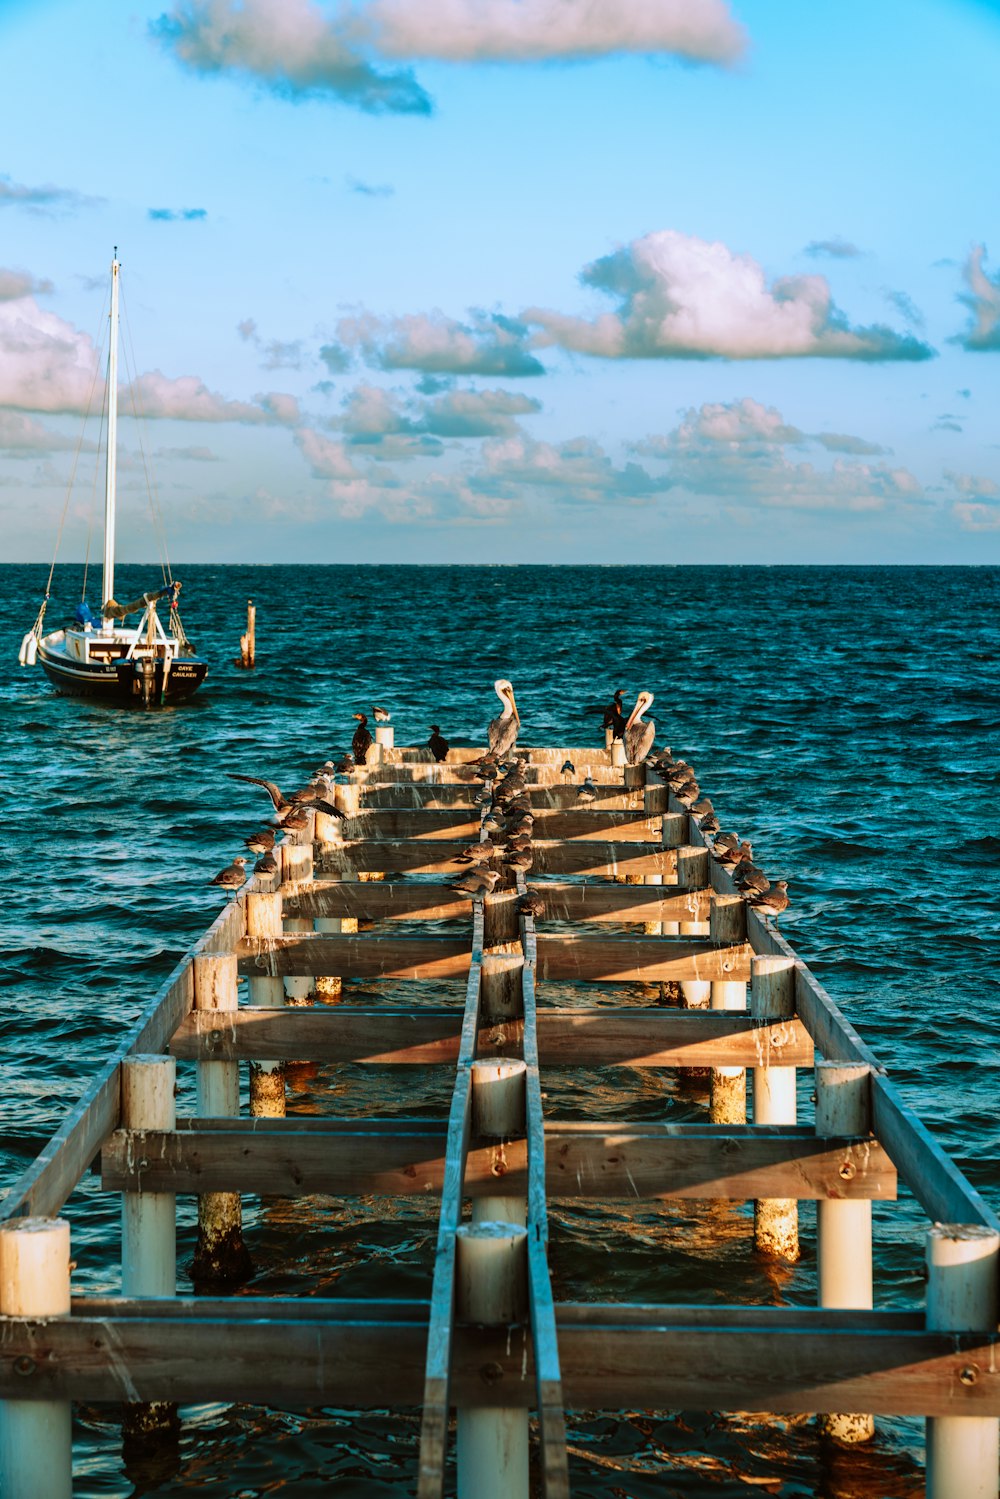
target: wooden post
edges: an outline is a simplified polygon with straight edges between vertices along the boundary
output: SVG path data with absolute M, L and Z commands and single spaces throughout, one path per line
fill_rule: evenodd
M 122 1295 L 132 1298 L 163 1298 L 176 1296 L 176 1200 L 174 1194 L 140 1191 L 122 1193 Z M 161 1055 L 134 1055 L 124 1059 L 121 1066 L 121 1127 L 129 1131 L 173 1131 L 176 1126 L 176 1059 Z M 178 1434 L 177 1407 L 170 1401 L 127 1402 L 123 1415 L 123 1436 L 127 1446 Z
M 525 1134 L 526 1094 L 526 1063 L 518 1058 L 475 1062 L 472 1068 L 472 1095 L 473 1129 L 476 1134 L 489 1140 L 504 1141 Z M 474 1197 L 472 1204 L 472 1222 L 502 1222 L 525 1226 L 527 1213 L 527 1198 L 501 1195 Z M 503 1146 L 497 1146 L 498 1155 L 502 1158 Z
M 712 1068 L 711 1080 L 710 1118 L 713 1124 L 746 1124 L 746 1070 L 738 1067 Z M 713 946 L 729 946 L 746 941 L 746 903 L 741 895 L 715 895 L 711 901 L 709 931 Z M 710 984 L 710 1009 L 725 1011 L 742 1011 L 747 1008 L 746 982 L 715 981 Z
M 252 892 L 246 896 L 247 939 L 260 939 L 261 950 L 259 961 L 262 972 L 247 979 L 251 1005 L 271 1008 L 283 1008 L 285 1000 L 283 979 L 267 972 L 267 944 L 282 935 L 282 898 L 280 891 L 268 894 Z M 252 1061 L 249 1065 L 250 1091 L 250 1114 L 254 1117 L 285 1117 L 285 1089 L 283 1064 L 278 1061 Z
M 281 845 L 282 884 L 297 884 L 313 880 L 313 828 L 303 830 L 300 834 L 285 838 Z M 286 1003 L 293 1005 L 308 1004 L 315 992 L 315 981 L 308 975 L 285 976 L 283 983 Z M 283 931 L 287 933 L 314 931 L 313 920 L 305 918 L 288 917 L 283 919 Z
M 686 843 L 686 817 L 664 811 L 661 817 L 661 848 L 679 849 Z M 661 926 L 661 936 L 677 936 L 680 932 L 680 924 L 676 921 L 662 921 Z M 680 885 L 681 869 L 678 867 L 674 874 L 663 876 L 663 883 L 667 885 Z
M 198 1239 L 190 1271 L 194 1285 L 226 1285 L 243 1283 L 253 1275 L 253 1265 L 243 1243 L 241 1201 L 239 1193 L 213 1192 L 200 1194 L 198 1200 Z M 235 1012 L 238 1007 L 237 959 L 235 954 L 201 953 L 193 959 L 194 1010 L 204 1012 Z M 196 1064 L 197 1112 L 198 1118 L 234 1118 L 239 1116 L 239 1063 L 231 1061 L 203 1061 Z
M 622 739 L 613 740 L 609 746 L 610 754 L 610 762 L 613 767 L 625 767 L 626 763 L 624 742 Z
M 525 1321 L 527 1310 L 527 1229 L 508 1223 L 481 1222 L 460 1227 L 456 1232 L 457 1316 L 462 1320 L 487 1326 L 502 1326 Z M 457 1411 L 457 1499 L 529 1499 L 528 1410 L 488 1407 Z
M 791 1019 L 795 1013 L 795 967 L 793 959 L 777 956 L 756 956 L 751 961 L 750 1009 L 755 1019 Z M 800 1255 L 798 1228 L 798 1203 L 796 1199 L 761 1199 L 754 1203 L 754 1244 L 758 1254 L 794 1262 Z M 796 1071 L 794 1067 L 762 1065 L 753 1069 L 753 1119 L 755 1124 L 795 1125 L 797 1121 Z
M 998 1322 L 997 1278 L 1000 1236 L 985 1226 L 936 1224 L 926 1233 L 927 1276 L 927 1327 L 933 1331 L 994 1333 Z M 945 1417 L 926 1420 L 926 1499 L 995 1499 L 998 1491 L 997 1473 L 1000 1460 L 1000 1421 L 991 1417 Z M 979 1372 L 973 1365 L 968 1372 L 969 1381 L 979 1378 Z M 958 1377 L 964 1381 L 968 1375 L 963 1371 Z
M 522 975 L 524 962 L 516 904 L 519 892 L 515 889 L 497 890 L 484 896 L 484 938 L 481 977 L 481 1014 L 484 1023 L 493 1024 L 520 1018 L 523 1014 Z
M 256 609 L 252 600 L 248 600 L 247 607 L 247 626 L 246 633 L 240 637 L 241 657 L 238 663 L 243 669 L 255 669 L 255 621 Z
M 388 752 L 394 748 L 394 726 L 390 723 L 382 723 L 376 722 L 374 729 L 375 748 L 377 752 L 377 763 L 387 763 L 393 759 L 392 755 Z M 376 755 L 372 753 L 372 759 L 376 760 Z
M 681 887 L 701 888 L 709 885 L 709 855 L 707 849 L 692 845 L 682 845 L 677 848 L 677 882 Z M 709 1008 L 711 1000 L 711 984 L 705 981 L 693 980 L 680 983 L 683 1008 Z M 710 935 L 710 922 L 693 920 L 677 923 L 677 934 L 704 937 Z M 683 820 L 686 835 L 687 817 L 684 813 Z
M 5 1399 L 0 1405 L 0 1493 L 7 1499 L 72 1499 L 72 1439 L 71 1404 L 67 1401 Z M 0 1228 L 0 1315 L 7 1317 L 41 1318 L 69 1316 L 71 1308 L 70 1273 L 70 1226 L 65 1219 L 28 1217 L 10 1220 Z
M 819 1274 L 818 1302 L 819 1306 L 871 1310 L 873 1306 L 872 1239 L 871 1201 L 820 1200 L 817 1207 L 818 1270 Z M 871 1126 L 870 1067 L 866 1064 L 845 1064 L 818 1061 L 815 1068 L 816 1088 L 815 1130 L 819 1138 L 869 1135 Z M 824 1434 L 840 1445 L 851 1446 L 870 1440 L 874 1434 L 874 1418 L 868 1413 L 830 1413 L 820 1417 L 820 1427 Z

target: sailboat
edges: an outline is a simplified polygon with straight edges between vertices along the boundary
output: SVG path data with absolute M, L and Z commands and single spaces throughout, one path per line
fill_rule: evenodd
M 73 621 L 62 628 L 42 634 L 52 574 L 35 623 L 22 640 L 19 658 L 22 665 L 33 666 L 39 662 L 58 692 L 119 704 L 149 708 L 176 703 L 190 696 L 207 676 L 207 663 L 197 658 L 181 622 L 178 605 L 181 582 L 173 580 L 129 603 L 119 604 L 115 598 L 115 546 L 118 403 L 119 283 L 120 266 L 116 247 L 111 269 L 110 331 L 107 376 L 107 435 L 102 606 L 96 614 L 84 600 L 77 604 Z M 138 613 L 140 617 L 134 628 L 125 624 L 127 616 Z M 166 607 L 167 629 L 160 617 L 160 607 Z

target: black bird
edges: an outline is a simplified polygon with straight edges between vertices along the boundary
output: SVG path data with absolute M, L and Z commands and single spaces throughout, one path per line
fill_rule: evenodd
M 449 750 L 449 743 L 441 734 L 439 725 L 432 723 L 430 737 L 427 742 L 427 746 L 432 752 L 436 761 L 441 764 L 446 761 Z
M 604 708 L 602 726 L 605 730 L 611 728 L 614 740 L 623 739 L 627 720 L 622 710 L 624 689 L 618 689 L 613 695 L 613 701 Z
M 368 716 L 362 713 L 355 713 L 351 715 L 358 721 L 358 726 L 353 735 L 352 742 L 352 749 L 355 760 L 359 766 L 365 766 L 367 755 L 374 742 L 373 737 L 367 728 Z

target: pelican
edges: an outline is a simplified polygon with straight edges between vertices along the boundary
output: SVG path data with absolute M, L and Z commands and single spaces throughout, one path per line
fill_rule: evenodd
M 642 722 L 643 715 L 652 705 L 654 697 L 651 692 L 643 690 L 638 693 L 636 702 L 625 725 L 622 736 L 624 741 L 626 763 L 632 766 L 642 764 L 652 747 L 655 736 L 655 722 Z
M 512 684 L 508 679 L 497 679 L 494 684 L 495 690 L 503 705 L 503 712 L 490 721 L 488 728 L 489 750 L 499 761 L 508 757 L 514 749 L 520 725 Z

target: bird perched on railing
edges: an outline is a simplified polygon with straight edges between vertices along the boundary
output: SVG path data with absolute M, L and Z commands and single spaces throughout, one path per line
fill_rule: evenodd
M 336 764 L 335 769 L 336 773 L 342 775 L 348 775 L 352 773 L 355 768 L 355 761 L 352 754 L 346 752 Z
M 717 861 L 723 868 L 733 871 L 744 859 L 752 862 L 752 845 L 744 839 L 736 848 L 726 848 L 715 856 Z
M 788 895 L 788 881 L 780 880 L 764 892 L 750 897 L 748 903 L 758 914 L 767 917 L 773 917 L 777 928 L 779 916 L 787 910 L 791 900 Z
M 432 723 L 430 736 L 427 742 L 427 746 L 431 751 L 436 762 L 441 763 L 446 761 L 449 750 L 449 742 L 442 736 L 439 725 Z
M 391 712 L 383 707 L 377 706 L 372 706 L 372 715 L 376 723 L 384 723 L 391 721 Z
M 500 872 L 495 870 L 474 868 L 452 881 L 452 889 L 470 895 L 474 898 L 491 892 L 500 878 Z
M 276 873 L 278 869 L 278 862 L 272 852 L 265 852 L 261 858 L 257 861 L 254 867 L 254 873 L 260 875 L 270 875 Z
M 241 855 L 235 858 L 231 864 L 222 870 L 208 882 L 234 894 L 243 886 L 247 879 L 245 867 L 247 863 L 247 858 Z
M 374 742 L 373 737 L 367 727 L 368 717 L 363 713 L 356 712 L 352 715 L 358 722 L 358 726 L 354 732 L 352 739 L 352 750 L 355 760 L 360 767 L 365 765 L 368 753 Z
M 596 787 L 591 776 L 588 771 L 583 784 L 578 791 L 577 800 L 579 805 L 583 807 L 591 807 L 596 799 Z
M 763 871 L 754 866 L 741 872 L 739 865 L 734 872 L 734 881 L 739 889 L 744 895 L 756 897 L 766 894 L 770 887 L 770 883 Z
M 712 801 L 708 798 L 704 798 L 691 806 L 690 811 L 694 817 L 701 818 L 712 813 L 714 809 Z
M 516 908 L 519 914 L 534 917 L 542 916 L 545 908 L 542 896 L 536 892 L 529 892 L 517 900 Z
M 328 798 L 332 797 L 332 785 L 324 776 L 318 776 L 306 787 L 298 790 L 285 797 L 274 782 L 238 773 L 228 773 L 229 778 L 260 786 L 266 790 L 280 819 L 294 809 L 305 807 L 318 809 L 340 819 L 343 815 Z
M 487 863 L 491 857 L 500 852 L 500 847 L 489 839 L 480 842 L 467 844 L 462 854 L 456 856 L 456 862 L 471 864 Z
M 623 710 L 624 689 L 619 689 L 614 692 L 612 702 L 602 709 L 602 728 L 606 731 L 611 728 L 613 740 L 622 740 L 626 724 L 626 720 Z
M 495 690 L 503 705 L 503 711 L 488 724 L 488 740 L 490 752 L 500 760 L 510 755 L 515 746 L 520 724 L 512 683 L 507 679 L 497 679 L 494 684 Z
M 713 813 L 701 817 L 700 826 L 702 831 L 707 836 L 711 836 L 718 833 L 720 828 L 720 823 L 718 817 Z
M 265 829 L 252 835 L 245 841 L 244 846 L 251 852 L 257 854 L 264 854 L 269 852 L 274 848 L 276 835 L 273 829 Z
M 566 759 L 561 767 L 560 773 L 568 780 L 575 774 L 575 767 L 570 759 Z
M 651 750 L 655 736 L 655 723 L 651 720 L 644 723 L 643 716 L 653 703 L 654 697 L 651 692 L 643 690 L 638 693 L 636 702 L 625 725 L 622 736 L 625 748 L 625 758 L 628 765 L 635 766 L 642 763 Z
M 508 853 L 503 860 L 508 866 L 526 871 L 532 867 L 533 855 L 528 848 Z

